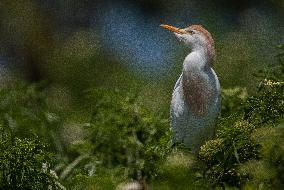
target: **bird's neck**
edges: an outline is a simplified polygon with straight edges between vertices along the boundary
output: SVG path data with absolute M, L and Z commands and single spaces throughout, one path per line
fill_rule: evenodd
M 211 66 L 213 61 L 213 57 L 211 56 L 209 51 L 205 48 L 195 48 L 197 49 L 193 49 L 192 52 L 187 55 L 184 61 L 183 66 L 183 72 L 190 72 L 203 70 L 210 69 Z
M 208 73 L 211 72 L 211 62 L 210 57 L 207 50 L 201 49 L 195 49 L 185 58 L 183 66 L 182 83 L 183 91 L 185 99 L 186 104 L 189 106 L 193 113 L 197 116 L 203 116 L 208 110 L 208 102 L 210 102 L 212 95 L 210 88 L 210 85 L 208 79 Z

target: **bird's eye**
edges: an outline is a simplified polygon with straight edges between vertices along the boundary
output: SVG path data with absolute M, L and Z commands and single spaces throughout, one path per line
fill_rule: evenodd
M 196 33 L 192 30 L 188 30 L 188 33 L 192 35 Z

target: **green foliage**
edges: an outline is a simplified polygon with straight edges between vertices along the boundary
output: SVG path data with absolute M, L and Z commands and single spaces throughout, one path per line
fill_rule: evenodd
M 93 113 L 90 123 L 86 124 L 84 128 L 85 132 L 85 137 L 84 139 L 73 142 L 70 150 L 78 155 L 88 155 L 87 159 L 76 166 L 71 176 L 67 181 L 67 185 L 72 189 L 95 189 L 113 189 L 118 183 L 128 179 L 135 179 L 140 181 L 149 180 L 155 178 L 160 171 L 159 167 L 164 161 L 171 150 L 170 135 L 168 120 L 159 115 L 154 114 L 144 107 L 142 98 L 131 94 L 124 94 L 117 90 L 113 92 L 97 89 L 89 92 L 89 98 Z M 79 178 L 80 183 L 77 182 Z
M 46 98 L 42 90 L 39 85 L 27 85 L 21 82 L 17 81 L 0 89 L 0 124 L 5 127 L 13 130 L 13 135 L 19 137 L 23 137 L 34 138 L 32 137 L 37 136 L 42 140 L 55 146 L 55 144 L 58 140 L 54 139 L 55 137 L 54 133 L 57 129 L 60 122 L 59 117 L 50 111 L 46 102 Z
M 118 169 L 107 169 L 102 167 L 98 167 L 96 170 L 96 174 L 95 176 L 91 176 L 83 173 L 80 173 L 73 175 L 72 179 L 68 181 L 67 186 L 68 184 L 69 189 L 84 190 L 112 190 L 116 188 L 118 184 L 122 181 L 120 177 L 115 175 L 119 172 L 115 171 Z
M 16 137 L 14 138 L 12 137 L 10 132 L 1 126 L 0 155 L 0 189 L 46 189 L 50 188 L 55 189 L 60 189 L 60 186 L 55 177 L 50 172 L 51 153 L 46 152 L 46 146 L 37 140 L 21 139 Z
M 196 166 L 200 163 L 196 163 L 194 156 L 187 151 L 183 150 L 173 150 L 164 163 L 160 166 L 161 171 L 159 175 L 155 180 L 151 181 L 150 189 L 161 190 L 170 190 L 174 189 L 183 190 L 197 190 L 208 189 L 210 184 L 201 175 L 198 170 L 200 168 Z
M 261 70 L 256 74 L 257 77 L 261 79 L 265 79 L 264 78 L 275 81 L 284 81 L 284 48 L 284 44 L 280 45 L 277 46 L 279 52 L 276 56 L 277 60 L 276 64 L 272 64 L 268 65 L 268 67 Z
M 51 156 L 46 147 L 41 141 L 50 143 L 53 151 L 58 155 L 56 163 L 61 163 L 54 167 L 62 183 L 70 189 L 115 189 L 119 184 L 133 179 L 148 183 L 149 187 L 155 189 L 239 189 L 281 189 L 283 185 L 284 161 L 284 134 L 283 127 L 276 127 L 284 120 L 284 78 L 283 53 L 279 53 L 277 64 L 263 77 L 258 87 L 258 91 L 252 96 L 248 97 L 246 89 L 239 87 L 222 90 L 222 117 L 219 121 L 218 128 L 215 138 L 206 142 L 201 148 L 197 160 L 186 149 L 172 150 L 171 135 L 169 130 L 168 121 L 164 115 L 157 115 L 145 107 L 148 101 L 126 89 L 113 91 L 101 90 L 96 88 L 88 93 L 89 97 L 83 99 L 89 104 L 81 107 L 90 109 L 82 113 L 92 113 L 91 119 L 85 124 L 74 124 L 77 126 L 62 125 L 62 119 L 51 111 L 53 106 L 47 103 L 46 95 L 40 85 L 27 85 L 19 82 L 8 85 L 0 90 L 0 123 L 2 127 L 0 146 L 0 189 L 32 189 L 63 188 L 52 173 L 50 166 Z M 62 151 L 61 141 L 66 141 L 66 150 Z M 65 114 L 69 123 L 75 123 L 68 116 L 68 110 Z M 283 51 L 284 46 L 279 46 Z
M 211 180 L 216 186 L 224 186 L 224 184 L 239 187 L 246 183 L 247 186 L 256 185 L 266 185 L 267 187 L 274 186 L 274 182 L 271 180 L 277 181 L 276 173 L 282 172 L 281 166 L 275 161 L 265 161 L 274 157 L 275 151 L 272 144 L 277 145 L 277 138 L 273 138 L 273 134 L 268 131 L 273 129 L 266 127 L 272 127 L 277 125 L 284 118 L 284 83 L 265 79 L 259 84 L 259 90 L 257 94 L 249 98 L 244 104 L 244 117 L 241 111 L 234 115 L 221 119 L 218 125 L 218 131 L 215 139 L 209 140 L 206 144 L 202 146 L 199 155 L 200 160 L 206 165 L 205 170 L 205 177 Z M 260 131 L 265 131 L 268 133 L 260 140 L 255 138 Z M 267 151 L 271 153 L 265 154 L 263 148 L 268 146 L 263 143 L 268 143 L 270 148 Z M 272 141 L 269 143 L 265 141 L 265 136 Z M 284 154 L 282 150 L 278 150 L 280 155 Z M 271 171 L 267 171 L 268 167 L 272 169 Z M 274 171 L 271 166 L 269 165 L 274 165 Z
M 259 83 L 257 93 L 246 100 L 235 97 L 241 91 L 235 90 L 222 91 L 225 103 L 222 112 L 230 112 L 231 108 L 238 107 L 233 111 L 236 112 L 228 117 L 220 119 L 217 135 L 214 139 L 210 140 L 203 145 L 199 153 L 199 159 L 205 164 L 204 171 L 204 177 L 213 182 L 213 186 L 234 187 L 240 187 L 246 189 L 281 189 L 283 178 L 283 128 L 271 128 L 278 125 L 284 119 L 284 84 L 283 80 L 284 68 L 280 57 L 277 64 L 268 72 L 264 72 L 266 77 Z M 283 52 L 278 56 L 283 57 Z M 283 49 L 283 45 L 278 47 Z M 237 106 L 238 102 L 242 104 Z M 233 97 L 229 96 L 233 93 Z
M 238 112 L 242 112 L 243 110 L 243 105 L 247 98 L 248 94 L 246 88 L 236 87 L 234 88 L 224 89 L 223 88 L 221 92 L 222 98 L 221 113 L 222 117 L 226 117 L 232 114 L 234 114 Z
M 247 102 L 245 108 L 245 118 L 257 126 L 266 124 L 270 125 L 274 125 L 278 123 L 284 116 L 284 82 L 280 82 L 264 79 L 259 85 L 259 90 L 257 94 L 257 95 L 250 97 Z
M 283 61 L 284 57 L 284 44 L 280 45 L 276 47 L 281 51 L 277 54 L 276 58 L 277 56 L 278 61 L 277 65 L 272 68 L 271 74 L 271 78 L 278 81 L 284 81 L 284 59 Z
M 273 190 L 282 189 L 284 185 L 284 129 L 284 125 L 273 128 L 262 128 L 258 130 L 252 134 L 252 140 L 260 145 L 260 159 L 254 159 L 247 162 L 241 166 L 240 171 L 243 175 L 247 175 L 248 177 L 244 184 L 245 189 L 258 189 L 260 188 L 265 189 L 269 189 Z
M 159 162 L 163 161 L 166 156 L 169 152 L 169 146 L 170 134 L 167 119 L 164 119 L 160 116 L 151 114 L 143 105 L 142 98 L 128 94 L 124 96 L 119 94 L 119 92 L 109 93 L 103 91 L 99 92 L 97 91 L 91 95 L 95 101 L 93 109 L 94 111 L 90 127 L 88 129 L 89 133 L 88 137 L 94 146 L 92 151 L 102 163 L 107 167 L 112 167 L 119 166 L 125 168 L 124 175 L 135 179 L 141 180 L 142 178 L 153 177 L 156 175 Z
M 284 46 L 281 45 L 277 47 L 282 51 L 277 56 L 278 60 L 275 65 L 271 65 L 266 71 L 262 71 L 263 75 L 258 76 L 263 78 L 262 79 L 258 86 L 257 94 L 247 99 L 246 105 L 244 109 L 245 113 L 244 117 L 251 122 L 257 126 L 270 125 L 274 126 L 282 120 L 284 116 L 284 64 L 283 60 L 284 54 Z
M 248 160 L 253 158 L 257 158 L 258 154 L 257 144 L 253 142 L 250 138 L 250 134 L 255 130 L 254 126 L 246 121 L 240 120 L 236 117 L 230 117 L 223 120 L 219 125 L 219 129 L 217 133 L 217 137 L 215 139 L 207 141 L 201 148 L 199 155 L 199 159 L 205 163 L 206 165 L 205 177 L 211 180 L 214 184 L 221 185 L 225 183 L 231 186 L 240 186 L 240 184 L 242 177 L 237 170 L 238 166 Z

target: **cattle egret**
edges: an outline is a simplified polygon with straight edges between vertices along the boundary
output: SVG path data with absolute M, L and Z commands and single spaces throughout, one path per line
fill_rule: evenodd
M 170 115 L 171 115 L 171 128 L 174 134 L 173 139 L 174 142 L 180 142 L 191 148 L 194 153 L 198 152 L 202 144 L 213 136 L 215 131 L 216 120 L 219 114 L 221 105 L 220 92 L 220 85 L 217 76 L 211 67 L 213 64 L 215 57 L 214 42 L 210 33 L 200 25 L 192 25 L 186 28 L 181 29 L 168 25 L 162 25 L 160 26 L 171 31 L 175 34 L 178 39 L 191 49 L 191 51 L 186 57 L 183 63 L 182 73 L 176 83 L 174 89 L 172 96 Z

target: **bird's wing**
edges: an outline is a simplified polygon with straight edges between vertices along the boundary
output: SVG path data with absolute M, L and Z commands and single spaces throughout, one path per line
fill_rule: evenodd
M 181 74 L 175 85 L 172 96 L 171 104 L 170 108 L 171 126 L 172 127 L 178 127 L 177 124 L 178 126 L 177 122 L 181 119 L 177 119 L 180 118 L 183 114 L 184 116 L 184 102 L 183 98 L 182 81 L 182 74 Z
M 182 74 L 181 74 L 176 83 L 174 87 L 174 90 L 178 87 L 180 83 L 182 78 Z
M 204 115 L 207 111 L 209 102 L 212 97 L 210 86 L 203 76 L 192 72 L 193 73 L 188 73 L 188 75 L 187 76 L 183 78 L 183 90 L 185 98 L 185 101 L 190 108 L 194 113 L 195 115 L 200 116 L 204 116 Z
M 219 81 L 217 76 L 214 70 L 211 68 L 211 70 L 214 76 L 214 79 L 216 83 L 216 89 L 218 93 L 217 95 L 218 101 L 217 99 L 218 103 L 217 101 L 218 110 L 218 114 L 219 112 L 218 116 L 220 115 L 221 111 L 221 89 Z
M 173 120 L 173 116 L 174 112 L 177 112 L 178 105 L 180 104 L 181 99 L 180 95 L 181 95 L 180 89 L 177 88 L 180 87 L 181 87 L 182 74 L 181 74 L 176 83 L 174 87 L 174 88 L 172 96 L 171 104 L 170 108 L 170 112 L 171 120 Z

